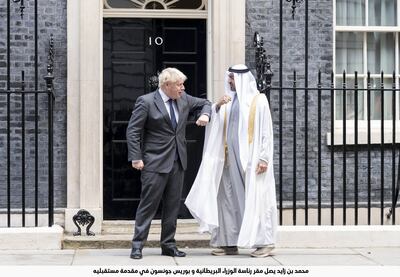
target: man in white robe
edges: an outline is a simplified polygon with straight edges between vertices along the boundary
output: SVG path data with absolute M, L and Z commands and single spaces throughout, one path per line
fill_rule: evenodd
M 185 203 L 191 213 L 200 225 L 199 231 L 211 233 L 211 245 L 218 248 L 212 251 L 212 255 L 233 255 L 238 254 L 238 248 L 257 248 L 250 255 L 254 257 L 265 257 L 269 255 L 276 241 L 277 215 L 275 184 L 273 169 L 273 132 L 271 116 L 268 101 L 264 94 L 259 93 L 254 77 L 245 65 L 236 65 L 229 68 L 226 74 L 226 85 L 225 94 L 212 108 L 211 122 L 207 125 L 202 162 L 192 188 L 187 197 Z

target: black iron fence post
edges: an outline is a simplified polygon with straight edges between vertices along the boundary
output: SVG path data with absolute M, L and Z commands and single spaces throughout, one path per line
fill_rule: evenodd
M 260 92 L 266 94 L 268 100 L 270 103 L 270 92 L 273 73 L 271 69 L 271 65 L 269 60 L 265 53 L 266 53 L 264 46 L 264 39 L 260 36 L 258 32 L 255 32 L 253 42 L 253 46 L 256 47 L 255 55 L 256 69 L 256 77 L 257 87 Z
M 367 217 L 368 225 L 372 224 L 371 223 L 371 80 L 370 73 L 368 70 L 367 77 L 367 189 L 368 193 L 367 200 L 367 209 L 368 213 Z
M 335 139 L 334 141 L 335 127 L 335 104 L 334 100 L 335 96 L 334 83 L 334 74 L 335 73 L 331 72 L 330 81 L 330 98 L 331 126 L 331 137 L 330 135 L 331 140 L 330 159 L 331 157 L 330 164 L 331 162 L 330 175 L 331 180 L 330 193 L 330 197 L 331 221 L 331 225 L 334 225 L 334 217 L 335 213 L 334 208 L 334 184 L 335 186 L 334 178 L 335 174 L 334 165 L 334 157 L 335 157 L 334 153 Z
M 358 130 L 358 77 L 358 73 L 356 70 L 355 74 L 354 93 L 354 148 L 354 162 L 355 166 L 354 177 L 354 209 L 354 214 L 355 220 L 354 224 L 358 226 Z
M 53 73 L 54 61 L 54 40 L 52 34 L 49 43 L 49 49 L 47 70 L 47 74 L 45 78 L 48 97 L 48 160 L 48 182 L 49 186 L 48 191 L 48 222 L 49 226 L 52 226 L 54 222 L 54 183 L 53 160 L 53 119 L 54 95 L 54 87 L 53 83 L 54 77 Z

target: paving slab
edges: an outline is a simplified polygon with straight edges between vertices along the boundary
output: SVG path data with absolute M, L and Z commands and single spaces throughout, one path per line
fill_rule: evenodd
M 175 259 L 178 265 L 186 266 L 190 265 L 227 266 L 253 266 L 257 265 L 268 266 L 276 266 L 281 265 L 271 257 L 261 258 L 254 258 L 250 256 L 250 253 L 255 250 L 245 249 L 239 249 L 239 255 L 219 256 L 214 256 L 210 254 L 212 249 L 206 249 L 202 248 L 200 249 L 191 249 L 185 250 L 188 255 L 184 258 L 179 259 L 177 258 Z
M 72 250 L 11 250 L 2 250 L 0 253 L 0 266 L 15 265 L 44 265 L 48 266 L 59 265 L 68 266 L 72 264 L 73 258 L 76 252 Z
M 309 255 L 344 255 L 359 254 L 359 252 L 357 252 L 350 248 L 304 248 L 306 247 L 300 248 L 290 248 L 276 247 L 271 253 L 278 256 L 281 255 L 297 255 L 295 254 L 302 255 L 306 254 Z
M 385 247 L 387 248 L 362 248 L 352 249 L 355 251 L 359 253 L 365 257 L 374 261 L 380 265 L 391 266 L 400 266 L 400 248 L 396 248 L 396 247 L 391 248 Z
M 353 266 L 376 266 L 380 264 L 371 259 L 369 259 L 360 254 L 354 253 L 353 254 L 343 253 L 329 254 L 323 251 L 319 254 L 315 253 L 308 253 L 305 251 L 302 253 L 293 253 L 281 251 L 276 253 L 273 257 L 279 262 L 283 265 L 288 266 Z
M 143 258 L 138 260 L 134 260 L 129 257 L 130 253 L 130 249 L 77 249 L 74 258 L 73 265 L 84 265 L 97 266 L 95 265 L 103 266 L 108 265 L 112 266 L 119 265 L 133 265 L 140 266 L 163 265 L 176 265 L 174 258 L 166 256 L 161 256 L 161 250 L 156 248 L 144 248 L 143 251 Z

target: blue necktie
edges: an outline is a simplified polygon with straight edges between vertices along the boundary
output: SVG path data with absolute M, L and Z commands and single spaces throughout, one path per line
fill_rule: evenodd
M 177 123 L 173 107 L 173 103 L 176 101 L 172 99 L 169 99 L 168 102 L 169 102 L 170 110 L 171 123 L 174 130 L 176 129 L 177 125 Z
M 170 110 L 171 123 L 174 130 L 176 130 L 177 124 L 175 115 L 173 107 L 173 103 L 176 101 L 172 99 L 169 99 L 168 102 L 169 102 Z M 174 160 L 177 161 L 179 156 L 177 146 L 176 147 L 176 148 Z

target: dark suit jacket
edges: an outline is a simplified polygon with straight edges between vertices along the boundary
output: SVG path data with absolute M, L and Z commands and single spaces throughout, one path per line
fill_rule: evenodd
M 126 134 L 128 147 L 128 161 L 139 160 L 143 160 L 144 164 L 144 170 L 162 173 L 166 173 L 170 172 L 173 166 L 175 154 L 175 147 L 178 147 L 178 151 L 182 168 L 185 170 L 187 166 L 186 136 L 186 125 L 189 113 L 201 110 L 200 114 L 206 114 L 211 115 L 211 103 L 205 99 L 193 97 L 185 93 L 176 101 L 179 114 L 179 119 L 177 129 L 173 130 L 170 118 L 158 89 L 154 92 L 141 96 L 137 100 L 128 125 Z

